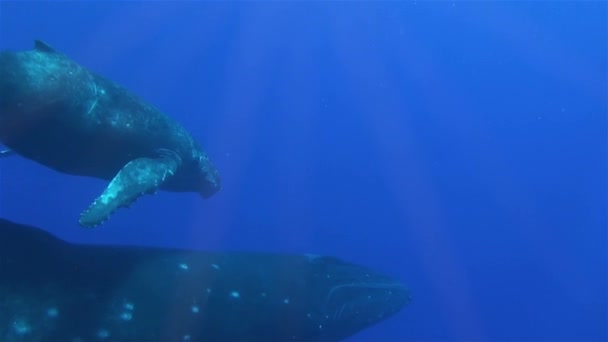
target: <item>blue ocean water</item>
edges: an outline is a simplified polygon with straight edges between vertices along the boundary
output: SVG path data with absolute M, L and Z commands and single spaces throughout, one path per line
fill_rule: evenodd
M 89 1 L 71 2 L 1 1 L 0 6 L 0 49 L 30 49 L 39 38 L 92 70 L 122 84 L 181 122 L 204 146 L 221 173 L 223 189 L 207 201 L 194 194 L 163 193 L 142 198 L 128 210 L 117 211 L 105 225 L 89 231 L 78 226 L 78 216 L 105 187 L 105 181 L 60 174 L 18 157 L 0 160 L 0 217 L 46 228 L 64 239 L 81 242 L 152 245 L 217 250 L 257 250 L 329 254 L 371 266 L 401 278 L 412 291 L 412 303 L 396 316 L 349 339 L 359 341 L 608 341 L 607 244 L 607 7 L 606 2 L 433 2 L 413 1 L 391 2 L 142 2 Z

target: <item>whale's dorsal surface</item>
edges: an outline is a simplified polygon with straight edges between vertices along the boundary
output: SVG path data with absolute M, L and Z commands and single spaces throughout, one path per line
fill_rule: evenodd
M 15 152 L 9 149 L 3 149 L 5 150 L 0 150 L 0 158 L 2 157 L 6 157 L 15 155 Z
M 3 342 L 106 341 L 132 341 L 159 342 L 176 341 L 205 342 L 209 341 L 226 342 L 340 341 L 383 321 L 400 311 L 409 302 L 409 293 L 399 281 L 369 268 L 326 256 L 253 252 L 216 252 L 148 247 L 73 244 L 62 240 L 36 227 L 26 226 L 0 219 L 0 334 Z
M 48 44 L 40 40 L 35 40 L 34 43 L 34 47 L 36 50 L 48 53 L 58 53 L 57 50 L 56 50 Z
M 36 40 L 32 50 L 14 52 L 4 51 L 0 53 L 0 90 L 3 95 L 0 101 L 0 142 L 13 152 L 63 173 L 100 178 L 109 181 L 108 186 L 81 215 L 79 222 L 83 226 L 89 227 L 101 224 L 117 209 L 128 206 L 141 196 L 162 190 L 180 192 L 196 192 L 206 199 L 220 190 L 219 173 L 203 149 L 181 125 L 150 104 L 114 82 L 92 72 L 41 40 Z

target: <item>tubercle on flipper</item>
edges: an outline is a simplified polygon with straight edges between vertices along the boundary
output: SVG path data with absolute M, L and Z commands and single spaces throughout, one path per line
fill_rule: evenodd
M 108 221 L 111 216 L 120 208 L 128 208 L 140 198 L 147 194 L 150 195 L 157 195 L 158 189 L 153 191 L 146 192 L 142 192 L 137 196 L 136 196 L 127 203 L 116 206 L 115 208 L 105 215 L 100 218 L 99 220 L 95 220 L 92 224 L 84 224 L 82 221 L 82 217 L 88 214 L 95 206 L 99 204 L 100 196 L 85 210 L 80 214 L 79 224 L 84 227 L 91 228 L 95 228 L 103 224 Z
M 179 167 L 181 160 L 175 153 L 171 154 L 168 150 L 159 151 L 160 158 L 155 159 L 143 157 L 135 159 L 126 164 L 117 174 L 99 197 L 82 213 L 79 221 L 81 225 L 87 227 L 91 226 L 94 227 L 104 222 L 118 209 L 128 207 L 145 194 L 155 194 L 158 190 L 160 185 L 168 178 L 173 175 L 175 170 Z
M 128 208 L 140 198 L 146 195 L 155 195 L 159 192 L 157 189 L 149 191 L 145 192 L 141 192 L 138 196 L 134 196 L 128 203 L 119 204 L 112 210 L 103 216 L 99 220 L 95 220 L 92 224 L 84 224 L 82 221 L 82 217 L 88 214 L 95 206 L 99 205 L 99 201 L 102 199 L 99 197 L 85 210 L 81 213 L 79 222 L 82 226 L 90 228 L 95 228 L 103 224 L 119 209 L 124 208 Z

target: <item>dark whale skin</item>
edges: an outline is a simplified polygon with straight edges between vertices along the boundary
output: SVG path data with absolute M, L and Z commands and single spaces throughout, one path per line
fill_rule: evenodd
M 0 219 L 0 338 L 4 342 L 142 342 L 228 342 L 340 341 L 393 316 L 409 302 L 409 293 L 401 282 L 374 270 L 329 256 L 238 251 L 216 252 L 148 247 L 74 244 L 63 241 L 40 229 Z
M 94 177 L 107 180 L 116 180 L 112 194 L 122 190 L 116 198 L 106 197 L 107 203 L 98 202 L 97 211 L 91 214 L 92 225 L 98 224 L 119 207 L 125 207 L 144 193 L 152 193 L 159 190 L 179 192 L 197 192 L 206 199 L 220 190 L 220 174 L 201 147 L 182 126 L 156 108 L 114 82 L 92 72 L 40 41 L 36 41 L 35 49 L 23 51 L 0 51 L 0 142 L 18 154 L 53 169 L 67 174 Z M 118 176 L 121 169 L 126 172 Z

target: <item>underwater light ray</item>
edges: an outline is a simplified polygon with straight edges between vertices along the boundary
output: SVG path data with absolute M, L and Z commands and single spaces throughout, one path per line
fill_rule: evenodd
M 435 290 L 440 296 L 443 309 L 454 329 L 466 336 L 474 336 L 474 339 L 483 340 L 483 333 L 480 320 L 476 314 L 466 271 L 450 242 L 440 230 L 450 225 L 442 221 L 441 206 L 437 191 L 428 175 L 423 160 L 418 154 L 419 149 L 411 123 L 407 120 L 407 105 L 397 91 L 398 85 L 392 80 L 391 71 L 385 68 L 382 53 L 390 47 L 371 46 L 375 39 L 373 30 L 366 31 L 361 29 L 363 18 L 358 18 L 359 22 L 335 19 L 332 31 L 335 35 L 334 44 L 353 83 L 362 84 L 360 93 L 354 94 L 353 98 L 366 100 L 359 103 L 360 107 L 369 112 L 367 126 L 374 135 L 378 154 L 382 156 L 383 163 L 378 169 L 380 173 L 383 169 L 385 179 L 391 182 L 393 200 L 400 204 L 403 223 L 411 222 L 411 227 L 398 232 L 411 238 L 407 245 L 417 250 L 416 254 L 427 268 L 429 276 L 434 282 Z M 419 54 L 411 59 L 422 63 L 411 70 L 420 79 L 436 78 L 433 74 L 433 57 L 422 47 L 417 39 L 413 38 L 396 36 L 395 39 L 408 39 L 408 54 Z M 342 38 L 346 31 L 360 32 L 368 35 L 356 37 L 360 45 L 356 47 L 349 46 Z M 379 102 L 387 112 L 382 114 L 371 102 Z M 408 170 L 410 179 L 404 179 L 402 170 Z M 369 58 L 368 63 L 362 64 L 357 58 Z M 393 151 L 399 151 L 396 156 Z M 450 284 L 449 289 L 444 284 Z
M 205 140 L 214 142 L 214 150 L 218 151 L 218 146 L 223 146 L 226 155 L 213 157 L 218 160 L 223 189 L 210 200 L 220 201 L 214 214 L 214 227 L 207 227 L 208 218 L 195 210 L 192 215 L 192 237 L 196 240 L 204 241 L 205 245 L 218 245 L 223 236 L 228 236 L 235 226 L 237 230 L 245 223 L 239 215 L 241 199 L 247 197 L 245 184 L 252 181 L 249 173 L 249 165 L 256 162 L 257 155 L 255 143 L 259 112 L 268 94 L 269 80 L 258 67 L 267 63 L 266 59 L 272 52 L 269 46 L 261 45 L 259 37 L 269 35 L 276 29 L 272 24 L 275 11 L 244 7 L 249 10 L 241 9 L 246 15 L 241 15 L 239 23 L 234 23 L 243 29 L 235 31 L 235 37 L 227 37 L 231 40 L 230 48 L 221 79 L 221 96 L 218 100 L 218 112 L 215 126 L 209 130 Z
M 544 252 L 537 255 L 539 262 L 553 274 L 567 274 L 576 279 L 585 279 L 584 272 L 571 262 L 575 257 L 575 250 L 565 250 L 559 236 L 544 233 L 544 227 L 550 227 L 550 222 L 541 216 L 534 214 L 539 206 L 537 195 L 519 181 L 525 179 L 525 172 L 529 172 L 528 166 L 517 162 L 517 155 L 509 155 L 512 141 L 504 142 L 490 133 L 496 131 L 495 117 L 478 115 L 474 117 L 474 125 L 462 125 L 461 121 L 466 118 L 462 115 L 457 117 L 449 116 L 436 117 L 435 124 L 438 129 L 452 134 L 455 141 L 465 142 L 471 139 L 471 135 L 483 135 L 485 141 L 475 146 L 474 154 L 481 155 L 486 165 L 492 165 L 495 172 L 481 173 L 476 174 L 477 180 L 486 184 L 486 188 L 494 192 L 493 200 L 505 210 L 514 221 L 512 224 L 517 227 L 536 227 L 541 234 L 533 234 L 528 230 L 514 229 L 509 234 L 518 236 L 518 242 L 530 250 L 534 250 L 541 246 Z M 568 49 L 558 45 L 559 39 L 545 39 L 556 42 L 553 46 L 548 45 L 544 48 L 528 43 L 535 32 L 540 29 L 531 24 L 533 20 L 518 19 L 506 10 L 486 16 L 473 15 L 468 17 L 480 30 L 493 32 L 493 41 L 504 40 L 508 45 L 510 51 L 517 51 L 530 63 L 554 77 L 561 77 L 568 82 L 582 88 L 597 88 L 587 81 L 584 75 L 592 74 L 585 66 L 590 64 L 582 62 L 574 52 L 567 53 Z M 441 89 L 438 93 L 444 94 L 444 100 L 453 108 L 458 108 L 460 113 L 474 113 L 475 94 L 470 94 L 446 78 L 434 83 Z M 427 101 L 432 107 L 431 111 L 437 113 L 442 109 L 435 100 L 433 93 L 429 91 L 427 95 Z M 560 276 L 557 281 L 561 280 L 561 286 L 566 287 L 570 293 L 578 292 L 576 284 L 570 283 L 566 284 L 566 278 Z M 563 63 L 544 57 L 559 55 Z M 510 199 L 517 199 L 517 206 L 514 206 Z M 561 72 L 566 69 L 571 71 L 574 66 L 575 72 Z M 513 132 L 512 139 L 518 139 L 518 135 Z M 522 49 L 521 46 L 528 46 L 532 49 Z
M 155 39 L 175 17 L 179 7 L 165 6 L 161 9 L 162 2 L 157 3 L 149 2 L 126 2 L 116 6 L 113 11 L 103 12 L 108 14 L 96 27 L 88 41 L 80 44 L 80 53 L 82 60 L 94 61 L 98 68 L 106 69 L 106 65 L 110 65 L 125 60 L 120 56 L 135 54 L 143 58 L 153 52 L 142 48 L 148 42 Z M 133 67 L 139 67 L 142 63 L 135 63 Z M 116 37 L 128 37 L 128 39 L 116 39 Z M 133 75 L 132 70 L 128 73 Z M 133 20 L 139 18 L 144 20 Z M 115 76 L 120 78 L 120 74 Z
M 513 143 L 522 137 L 517 132 L 529 130 L 528 120 L 521 121 L 521 116 L 515 120 L 504 111 L 497 110 L 505 118 L 498 118 L 491 113 L 492 106 L 488 106 L 486 115 L 469 115 L 479 108 L 479 98 L 473 93 L 467 93 L 466 88 L 445 79 L 436 83 L 441 86 L 433 90 L 445 95 L 441 99 L 452 108 L 458 108 L 460 113 L 466 115 L 434 117 L 434 125 L 454 142 L 450 148 L 466 152 L 465 157 L 475 156 L 482 160 L 487 172 L 475 172 L 475 179 L 493 195 L 489 199 L 501 208 L 510 220 L 509 224 L 513 229 L 499 233 L 510 239 L 516 238 L 513 244 L 513 256 L 503 252 L 501 257 L 510 259 L 521 257 L 529 258 L 529 264 L 539 268 L 546 274 L 554 274 L 551 289 L 561 288 L 562 293 L 569 293 L 577 300 L 595 300 L 591 295 L 581 294 L 580 281 L 595 276 L 589 270 L 579 266 L 574 260 L 580 260 L 582 245 L 563 239 L 565 235 L 551 233 L 551 219 L 537 212 L 544 210 L 543 203 L 548 195 L 545 191 L 537 192 L 538 185 L 529 181 L 528 173 L 538 171 L 525 161 L 533 158 L 535 144 L 524 146 L 525 140 L 514 152 Z M 436 97 L 430 90 L 427 94 L 427 102 L 432 104 L 432 112 L 439 112 L 442 106 L 436 102 Z M 549 121 L 543 124 L 532 122 L 530 123 L 544 130 L 552 130 L 560 127 L 550 126 Z M 494 41 L 502 41 L 505 32 L 497 33 L 491 30 L 493 37 L 487 38 Z M 477 136 L 483 140 L 472 146 L 463 143 L 471 140 L 471 136 Z M 519 126 L 500 128 L 506 122 L 519 122 Z M 512 131 L 509 138 L 507 135 L 495 135 L 498 127 L 503 132 Z M 550 76 L 558 78 L 559 70 L 553 70 Z M 516 27 L 522 29 L 513 23 L 505 27 Z M 463 125 L 467 119 L 472 125 Z M 477 30 L 488 31 L 483 26 Z M 504 222 L 496 222 L 497 228 Z M 544 152 L 541 146 L 537 153 Z M 532 35 L 530 31 L 521 35 Z M 520 50 L 514 47 L 508 51 Z M 407 73 L 406 69 L 399 73 Z M 522 160 L 522 152 L 526 155 Z M 539 154 L 539 158 L 547 158 Z M 504 30 L 505 26 L 498 24 Z M 539 272 L 538 276 L 543 277 Z
M 192 131 L 195 136 L 200 136 L 201 143 L 211 129 L 207 127 L 198 130 L 201 121 L 206 123 L 210 121 L 209 117 L 219 116 L 204 110 L 210 97 L 207 93 L 212 86 L 209 82 L 214 80 L 214 61 L 210 59 L 218 55 L 218 48 L 223 46 L 221 40 L 234 26 L 231 15 L 235 14 L 230 5 L 199 2 L 167 2 L 171 9 L 166 11 L 166 18 L 154 43 L 154 50 L 161 50 L 158 54 L 162 58 L 155 58 L 147 63 L 141 63 L 142 67 L 137 70 L 141 76 L 135 79 L 149 80 L 153 74 L 153 84 L 149 86 L 150 92 L 154 92 L 159 103 L 166 102 L 167 111 Z M 193 104 L 185 109 L 183 103 Z M 183 18 L 176 22 L 176 18 Z M 175 97 L 176 92 L 180 98 Z
M 320 166 L 315 151 L 320 148 L 315 131 L 319 128 L 321 116 L 321 69 L 319 40 L 324 33 L 318 27 L 324 25 L 327 19 L 319 16 L 321 12 L 314 6 L 303 4 L 290 11 L 284 11 L 287 17 L 293 18 L 290 23 L 284 22 L 283 28 L 288 27 L 282 38 L 284 69 L 280 77 L 281 90 L 277 104 L 284 112 L 276 118 L 281 151 L 291 154 L 292 158 L 282 158 L 277 171 L 280 184 L 276 190 L 277 207 L 283 207 L 278 224 L 289 228 L 279 231 L 282 249 L 303 248 L 311 243 L 315 230 L 312 226 L 315 221 L 312 214 L 314 188 L 321 185 L 317 170 Z M 298 12 L 304 9 L 317 12 L 314 24 L 298 18 Z
M 516 180 L 521 178 L 521 173 L 516 167 L 516 163 L 505 153 L 496 153 L 497 148 L 502 151 L 509 150 L 488 132 L 492 132 L 490 121 L 491 117 L 475 116 L 474 118 L 466 113 L 473 113 L 472 96 L 447 78 L 435 72 L 442 69 L 438 68 L 426 68 L 426 72 L 419 78 L 434 79 L 429 84 L 433 84 L 423 94 L 423 100 L 429 104 L 429 112 L 434 113 L 441 113 L 446 107 L 457 108 L 460 115 L 440 115 L 434 116 L 434 124 L 436 129 L 445 132 L 444 136 L 450 136 L 454 141 L 452 148 L 471 140 L 471 136 L 482 135 L 485 143 L 476 144 L 474 153 L 483 156 L 484 164 L 492 166 L 498 172 L 485 174 L 480 173 L 476 174 L 477 180 L 486 182 L 487 188 L 495 192 L 494 200 L 502 204 L 503 209 L 512 207 L 511 203 L 505 202 L 510 198 L 517 198 L 521 201 L 518 208 L 534 208 L 535 206 L 531 199 Z M 529 234 L 521 233 L 519 241 L 525 243 L 531 247 L 541 245 L 545 248 L 551 248 L 551 243 L 531 241 Z M 517 218 L 520 226 L 530 222 L 530 216 L 522 216 L 520 212 L 512 211 L 509 216 Z M 565 260 L 553 260 L 554 271 L 559 273 L 559 265 L 566 265 Z M 410 74 L 417 71 L 403 67 L 398 74 Z M 443 94 L 441 103 L 437 101 L 437 94 Z M 430 55 L 418 60 L 432 60 Z M 547 255 L 560 255 L 560 253 L 548 252 Z M 430 47 L 426 47 L 422 50 L 430 50 Z M 416 39 L 409 38 L 410 42 Z M 510 234 L 516 234 L 518 230 Z M 466 124 L 467 120 L 471 124 Z M 542 222 L 537 223 L 542 226 Z
M 576 47 L 567 46 L 557 34 L 546 28 L 550 26 L 536 20 L 530 12 L 524 9 L 515 11 L 505 7 L 500 7 L 500 11 L 494 6 L 486 6 L 486 15 L 468 15 L 466 24 L 473 24 L 480 30 L 491 32 L 497 40 L 509 46 L 510 50 L 518 53 L 524 60 L 533 65 L 535 70 L 541 71 L 559 80 L 565 81 L 579 89 L 581 96 L 587 94 L 591 96 L 596 100 L 604 102 L 606 97 L 605 88 L 605 75 L 598 75 L 595 71 L 603 68 L 592 60 L 587 59 L 579 53 Z M 588 5 L 598 5 L 603 4 L 605 13 L 605 2 L 584 2 Z M 561 4 L 567 5 L 568 1 Z M 571 38 L 566 41 L 573 41 Z M 603 42 L 606 47 L 606 41 Z M 606 32 L 605 28 L 601 28 Z

